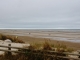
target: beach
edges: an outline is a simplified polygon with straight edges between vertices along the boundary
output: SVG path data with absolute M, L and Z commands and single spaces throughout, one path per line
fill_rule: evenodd
M 16 36 L 18 36 L 18 40 L 19 39 L 23 41 L 26 43 L 31 43 L 29 44 L 38 43 L 43 43 L 47 40 L 50 44 L 63 44 L 70 48 L 72 48 L 76 50 L 79 50 L 80 48 L 80 30 L 43 30 L 37 29 L 39 30 L 33 29 L 3 29 L 5 30 L 0 30 L 0 33 L 7 35 L 10 35 L 11 37 Z

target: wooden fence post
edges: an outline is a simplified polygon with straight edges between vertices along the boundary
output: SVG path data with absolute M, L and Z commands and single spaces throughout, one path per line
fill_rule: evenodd
M 10 52 L 8 52 L 8 55 L 12 55 L 12 53 Z M 10 49 L 12 48 L 8 47 L 8 50 L 12 50 Z M 7 45 L 10 46 L 12 45 L 10 44 Z

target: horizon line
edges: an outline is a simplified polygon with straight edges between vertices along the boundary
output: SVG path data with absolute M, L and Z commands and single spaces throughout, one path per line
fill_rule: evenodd
M 80 29 L 80 28 L 0 28 L 1 29 Z

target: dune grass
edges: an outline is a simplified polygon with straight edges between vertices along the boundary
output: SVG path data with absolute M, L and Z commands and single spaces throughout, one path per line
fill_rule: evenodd
M 62 45 L 58 44 L 58 45 L 55 45 L 53 46 L 53 45 L 51 45 L 50 43 L 48 43 L 48 41 L 45 41 L 43 44 L 38 44 L 36 43 L 30 46 L 29 48 L 31 50 L 31 52 L 29 51 L 26 52 L 26 54 L 21 54 L 20 52 L 19 54 L 16 55 L 8 55 L 8 54 L 2 55 L 0 56 L 0 60 L 44 60 L 44 59 L 52 60 L 52 58 L 51 57 L 47 57 L 48 54 L 47 53 L 45 53 L 45 50 L 51 50 L 51 51 L 54 51 L 54 50 L 52 50 L 52 48 L 57 48 L 58 50 L 57 51 L 60 52 L 61 50 L 59 48 L 63 48 L 64 51 L 63 52 L 65 52 L 65 49 L 68 49 L 67 46 L 64 45 L 63 47 Z M 44 51 L 42 54 L 40 51 L 33 51 L 34 49 L 38 49 L 38 50 Z M 66 60 L 61 58 L 56 58 L 56 60 Z M 62 54 L 58 54 L 58 56 L 67 56 L 64 54 L 62 55 Z M 37 52 L 38 54 L 34 54 L 34 52 Z M 69 50 L 66 51 L 69 52 Z M 40 47 L 41 49 L 39 49 Z M 22 50 L 23 52 L 24 50 Z M 55 55 L 55 54 L 52 54 Z M 25 48 L 26 48 L 26 47 Z M 41 47 L 42 47 L 42 48 Z M 71 51 L 71 50 L 70 50 Z M 57 55 L 56 55 L 57 56 Z M 54 59 L 55 59 L 55 58 Z M 68 59 L 67 60 L 68 60 Z
M 9 39 L 13 42 L 18 43 L 25 43 L 25 42 L 19 39 L 17 39 L 19 38 L 15 36 L 13 37 L 12 37 L 8 35 L 6 35 L 0 34 L 0 40 L 4 40 Z
M 19 53 L 16 55 L 7 55 L 9 54 L 0 55 L 0 60 L 44 60 L 45 59 L 52 60 L 52 58 L 50 57 L 48 57 L 44 55 L 40 55 L 40 51 L 39 53 L 38 51 L 39 54 L 35 55 L 37 54 L 32 54 L 35 52 L 32 52 L 28 54 L 28 51 L 27 54 L 23 54 Z M 59 52 L 63 51 L 64 52 L 72 52 L 74 50 L 72 49 L 67 47 L 66 45 L 57 43 L 58 44 L 50 44 L 48 40 L 44 40 L 46 41 L 43 43 L 36 43 L 30 44 L 32 45 L 28 48 L 31 50 L 37 49 L 40 50 L 49 50 L 53 51 L 53 48 L 57 48 L 58 53 Z M 16 35 L 15 37 L 11 37 L 7 35 L 4 35 L 0 34 L 0 39 L 2 40 L 9 39 L 13 42 L 20 43 L 25 43 L 25 42 L 17 38 L 16 39 Z M 61 59 L 63 60 L 64 60 L 66 59 Z M 56 59 L 59 60 L 60 60 L 60 59 Z M 25 46 L 25 48 L 26 48 L 26 47 Z M 23 50 L 22 49 L 22 51 L 23 51 Z M 42 53 L 41 52 L 41 54 L 42 54 Z M 45 52 L 45 54 L 46 54 L 46 53 Z M 64 56 L 65 56 L 65 55 L 64 54 Z

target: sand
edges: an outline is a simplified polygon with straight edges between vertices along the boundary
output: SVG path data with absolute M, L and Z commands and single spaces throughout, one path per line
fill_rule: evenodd
M 74 31 L 76 32 L 72 31 L 47 31 L 43 30 L 45 31 L 39 30 L 0 30 L 1 33 L 6 35 L 10 35 L 11 37 L 16 36 L 18 36 L 18 39 L 25 41 L 25 43 L 31 43 L 29 44 L 38 43 L 44 43 L 45 39 L 46 40 L 51 44 L 63 44 L 68 46 L 66 47 L 72 48 L 78 50 L 80 50 L 80 39 L 79 35 L 80 37 L 80 32 L 78 31 L 79 32 Z

